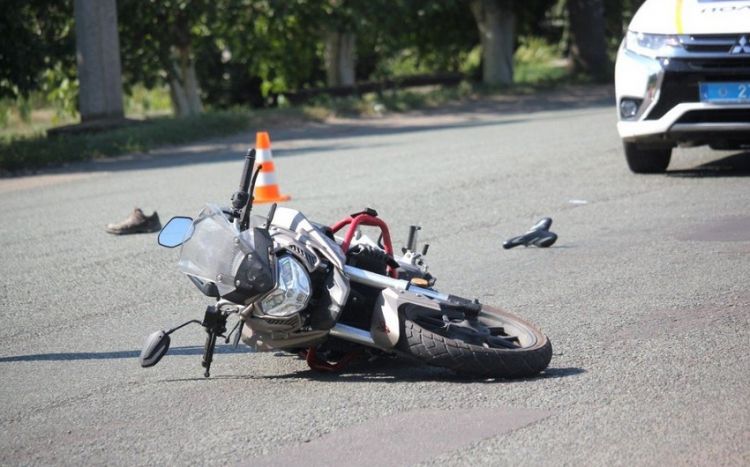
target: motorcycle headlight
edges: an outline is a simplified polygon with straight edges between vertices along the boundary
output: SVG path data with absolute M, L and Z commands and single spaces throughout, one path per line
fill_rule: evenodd
M 660 57 L 670 57 L 675 55 L 676 50 L 682 48 L 682 42 L 679 35 L 650 34 L 628 31 L 627 33 L 625 45 L 627 49 L 633 52 L 653 58 Z
M 307 306 L 311 292 L 310 280 L 308 272 L 300 262 L 289 256 L 281 256 L 278 260 L 276 288 L 260 302 L 263 314 L 279 317 L 287 317 L 303 309 Z

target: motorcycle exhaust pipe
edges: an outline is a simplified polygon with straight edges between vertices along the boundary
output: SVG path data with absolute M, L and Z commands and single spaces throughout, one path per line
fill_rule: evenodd
M 330 331 L 330 335 L 347 341 L 366 346 L 383 349 L 375 343 L 370 332 L 355 327 L 340 323 L 337 323 Z

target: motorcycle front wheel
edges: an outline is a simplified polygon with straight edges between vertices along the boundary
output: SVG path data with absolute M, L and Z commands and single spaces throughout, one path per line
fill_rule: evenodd
M 401 316 L 401 335 L 396 347 L 400 352 L 428 364 L 450 369 L 458 373 L 479 377 L 513 378 L 533 376 L 545 369 L 551 360 L 552 348 L 549 339 L 538 327 L 508 312 L 484 305 L 475 319 L 455 319 L 439 312 L 414 305 L 407 305 Z

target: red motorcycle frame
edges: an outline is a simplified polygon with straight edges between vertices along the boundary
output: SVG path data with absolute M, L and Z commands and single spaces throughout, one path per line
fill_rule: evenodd
M 376 213 L 372 210 L 369 210 L 353 214 L 341 220 L 332 226 L 331 229 L 334 234 L 339 231 L 344 227 L 348 225 L 349 227 L 345 235 L 341 246 L 345 255 L 348 250 L 350 245 L 359 226 L 369 226 L 378 227 L 382 233 L 383 249 L 390 257 L 394 257 L 394 252 L 391 238 L 388 226 L 382 219 L 378 218 Z M 396 278 L 398 274 L 394 267 L 388 266 L 388 273 L 391 277 Z

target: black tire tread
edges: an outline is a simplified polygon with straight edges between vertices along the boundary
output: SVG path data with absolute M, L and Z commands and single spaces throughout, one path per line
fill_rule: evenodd
M 643 148 L 632 142 L 624 142 L 624 149 L 626 160 L 630 169 L 633 173 L 644 174 L 651 174 L 664 173 L 669 165 L 672 149 L 668 147 L 662 148 Z
M 403 319 L 401 334 L 397 347 L 401 352 L 431 365 L 450 369 L 458 373 L 482 377 L 516 378 L 536 375 L 547 367 L 551 359 L 552 353 L 551 341 L 537 328 L 525 322 L 526 326 L 532 326 L 543 340 L 531 349 L 510 350 L 481 347 L 439 335 L 423 328 L 411 320 Z

